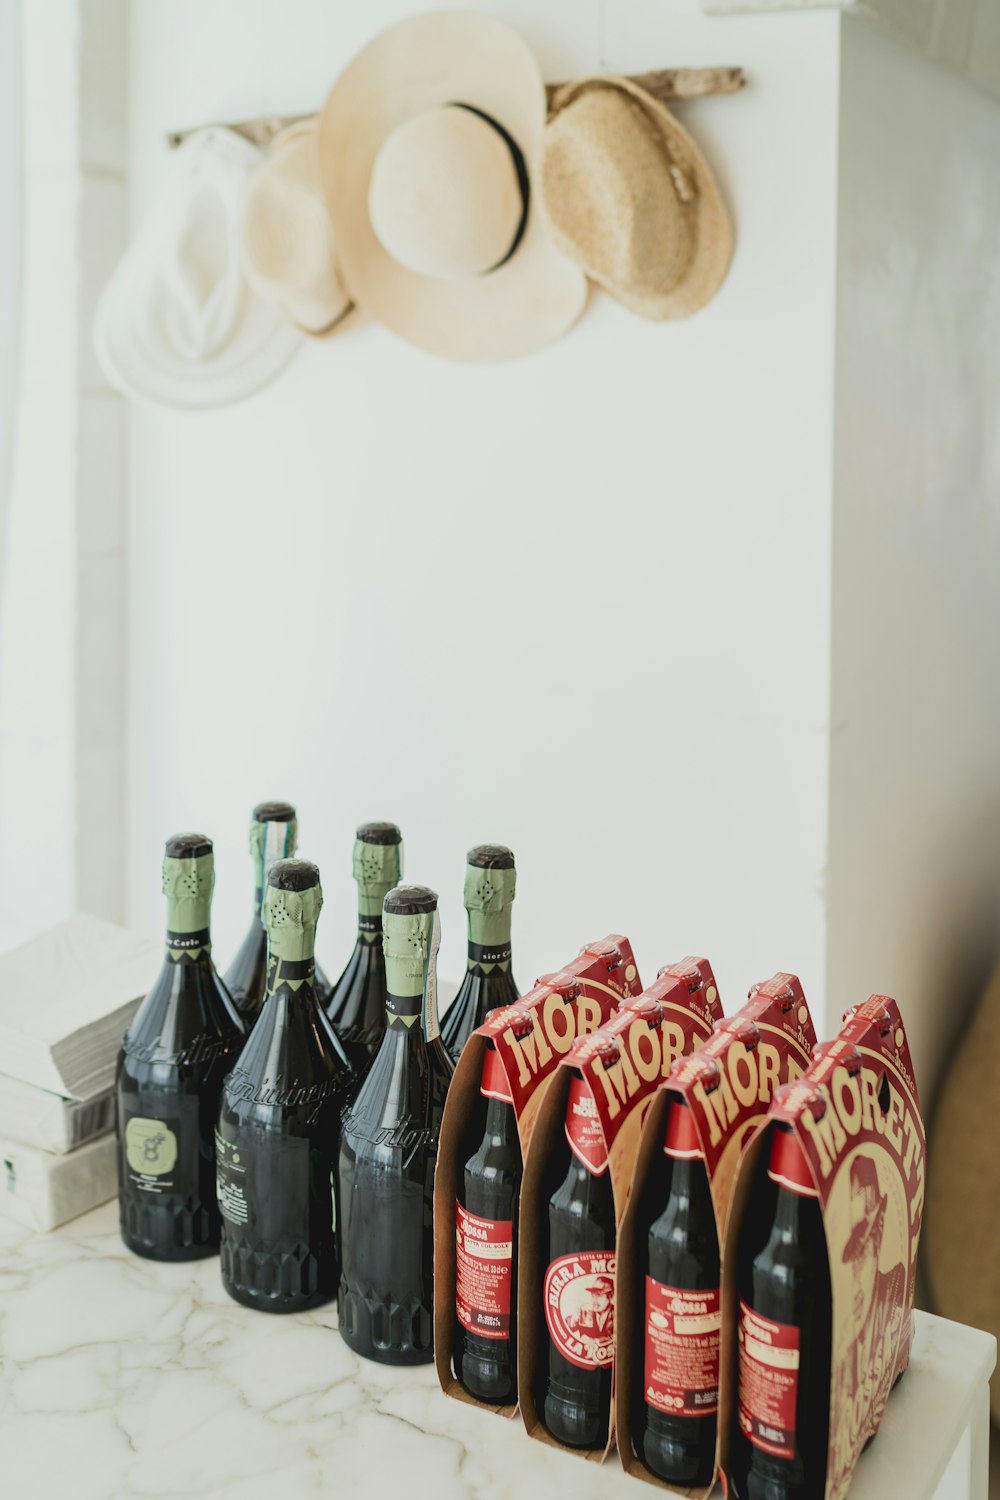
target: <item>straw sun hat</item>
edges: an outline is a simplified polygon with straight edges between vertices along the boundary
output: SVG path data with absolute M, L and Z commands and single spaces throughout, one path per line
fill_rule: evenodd
M 586 79 L 557 89 L 551 102 L 552 114 L 546 130 L 539 176 L 542 207 L 555 241 L 592 278 L 634 313 L 656 320 L 684 318 L 699 309 L 716 293 L 726 274 L 734 247 L 731 224 L 710 167 L 691 136 L 664 106 L 631 80 L 610 77 Z
M 242 221 L 242 249 L 244 270 L 250 284 L 262 299 L 281 308 L 293 324 L 311 336 L 323 336 L 340 329 L 353 305 L 339 273 L 333 227 L 322 196 L 317 149 L 317 120 L 311 119 L 290 126 L 276 137 L 249 186 Z
M 546 94 L 537 61 L 512 29 L 486 16 L 457 12 L 424 15 L 402 22 L 379 35 L 351 62 L 330 92 L 318 125 L 320 172 L 346 281 L 362 308 L 399 335 L 430 352 L 460 360 L 498 360 L 527 353 L 557 339 L 583 311 L 587 293 L 585 275 L 546 232 L 535 203 L 533 179 L 546 121 Z

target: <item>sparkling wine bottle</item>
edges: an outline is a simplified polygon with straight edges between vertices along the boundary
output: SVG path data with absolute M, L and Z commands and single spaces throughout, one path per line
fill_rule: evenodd
M 187 1260 L 213 1254 L 219 1246 L 220 1223 L 215 1198 L 214 1128 L 223 1080 L 244 1041 L 244 1026 L 211 960 L 210 903 L 215 880 L 212 840 L 200 834 L 180 834 L 167 841 L 163 866 L 163 888 L 167 901 L 167 934 L 164 967 L 133 1019 L 119 1054 L 117 1077 L 120 1224 L 123 1241 L 133 1252 L 157 1260 Z
M 224 1288 L 240 1303 L 266 1311 L 289 1312 L 313 1307 L 335 1297 L 339 1273 L 335 1173 L 342 1109 L 353 1091 L 354 1075 L 322 1007 L 315 985 L 315 932 L 322 901 L 318 868 L 305 860 L 281 860 L 268 870 L 264 909 L 268 940 L 268 976 L 265 1003 L 235 1067 L 225 1080 L 217 1131 L 218 1199 L 222 1217 L 221 1266 Z
M 295 808 L 289 803 L 280 800 L 259 803 L 253 810 L 250 826 L 249 844 L 254 873 L 254 894 L 253 913 L 248 932 L 225 974 L 226 986 L 241 1014 L 251 1028 L 262 1006 L 266 987 L 267 959 L 267 940 L 264 926 L 263 905 L 268 868 L 277 860 L 294 856 L 297 846 L 297 824 Z
M 453 1066 L 437 1032 L 436 957 L 439 941 L 436 894 L 425 887 L 402 885 L 389 892 L 383 907 L 383 940 L 388 991 L 385 1034 L 355 1102 L 344 1118 L 338 1174 L 342 1220 L 342 1270 L 339 1300 L 340 1333 L 353 1351 L 384 1364 L 422 1364 L 433 1358 L 433 1182 L 441 1119 Z
M 482 1025 L 489 1010 L 509 1005 L 520 996 L 511 971 L 511 916 L 516 883 L 516 872 L 513 853 L 505 846 L 484 844 L 468 852 L 464 896 L 468 919 L 468 950 L 467 971 L 460 989 L 444 1017 L 441 1032 L 443 1042 L 455 1062 L 470 1034 Z
M 387 995 L 385 959 L 382 942 L 382 906 L 388 891 L 398 884 L 401 876 L 402 843 L 399 828 L 390 822 L 369 822 L 357 828 L 353 859 L 353 871 L 358 893 L 358 930 L 356 944 L 346 967 L 333 988 L 326 1011 L 334 1025 L 357 1072 L 363 1075 L 385 1032 Z

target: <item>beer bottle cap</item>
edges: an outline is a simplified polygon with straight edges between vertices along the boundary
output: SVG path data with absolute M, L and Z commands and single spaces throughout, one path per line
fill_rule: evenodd
M 818 1197 L 818 1195 L 802 1145 L 791 1126 L 779 1121 L 775 1123 L 772 1133 L 771 1148 L 768 1175 L 778 1185 L 802 1196 Z
M 378 821 L 362 823 L 356 830 L 356 839 L 364 843 L 375 845 L 398 845 L 403 841 L 399 827 L 392 822 Z
M 544 978 L 544 982 L 567 1003 L 579 998 L 583 992 L 579 977 L 571 975 L 555 974 Z
M 480 1091 L 483 1097 L 496 1099 L 508 1103 L 513 1102 L 508 1078 L 492 1038 L 486 1038 L 487 1044 L 484 1056 Z M 488 1022 L 503 1013 L 499 1008 L 489 1012 L 485 1018 Z
M 402 884 L 389 891 L 384 900 L 384 913 L 391 915 L 416 916 L 436 911 L 438 903 L 438 894 L 426 886 Z
M 657 1028 L 663 1025 L 664 1011 L 660 1004 L 652 996 L 640 996 L 634 1002 L 630 1002 L 624 1007 L 630 1014 L 644 1020 L 650 1028 Z
M 666 1155 L 676 1158 L 687 1159 L 701 1158 L 702 1154 L 692 1113 L 686 1101 L 675 1094 L 671 1099 L 668 1118 L 664 1150 Z
M 476 868 L 501 870 L 514 869 L 515 865 L 514 855 L 508 847 L 497 844 L 483 844 L 474 847 L 467 852 L 467 863 Z
M 199 833 L 180 833 L 169 838 L 165 845 L 165 857 L 172 859 L 196 859 L 213 853 L 213 841 L 208 837 Z
M 310 861 L 298 859 L 284 859 L 275 861 L 268 870 L 267 882 L 269 886 L 279 890 L 301 892 L 320 886 L 320 876 L 318 867 Z
M 258 804 L 253 808 L 252 820 L 257 823 L 274 822 L 290 822 L 296 819 L 296 811 L 293 805 L 284 801 L 266 801 Z

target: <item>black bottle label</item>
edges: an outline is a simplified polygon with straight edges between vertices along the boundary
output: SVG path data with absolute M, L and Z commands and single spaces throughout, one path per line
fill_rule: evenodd
M 645 1380 L 644 1398 L 648 1405 L 665 1414 L 684 1417 L 695 1417 L 717 1413 L 721 1316 L 720 1289 L 694 1291 L 671 1287 L 646 1276 Z
M 193 963 L 203 955 L 211 952 L 210 930 L 206 928 L 198 931 L 181 933 L 168 930 L 166 937 L 166 959 L 172 963 Z
M 501 945 L 481 945 L 470 940 L 468 944 L 468 968 L 481 968 L 486 974 L 496 965 L 508 966 L 511 959 L 512 949 L 509 941 Z
M 741 1298 L 739 1332 L 739 1424 L 749 1441 L 764 1453 L 783 1459 L 793 1459 L 795 1454 L 796 1415 L 799 1365 L 799 1330 L 796 1326 L 780 1323 L 757 1314 Z
M 371 916 L 359 912 L 358 919 L 358 933 L 367 943 L 373 943 L 381 935 L 383 928 L 381 915 Z
M 583 1251 L 560 1257 L 550 1263 L 545 1277 L 543 1298 L 546 1322 L 552 1342 L 567 1361 L 585 1370 L 604 1368 L 612 1365 L 614 1348 L 614 1309 L 616 1254 L 612 1251 Z
M 122 1138 L 130 1183 L 139 1190 L 155 1195 L 173 1192 L 176 1188 L 176 1172 L 179 1150 L 180 1122 L 175 1118 L 156 1119 L 133 1114 L 125 1123 Z
M 482 1218 L 469 1212 L 460 1203 L 456 1205 L 456 1314 L 463 1327 L 480 1338 L 508 1340 L 510 1335 L 511 1292 L 513 1251 L 513 1220 L 499 1221 Z

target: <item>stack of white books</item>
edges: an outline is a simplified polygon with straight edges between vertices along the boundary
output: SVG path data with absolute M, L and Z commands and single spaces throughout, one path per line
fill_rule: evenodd
M 35 1230 L 48 1230 L 113 1197 L 117 1190 L 117 1158 L 114 1128 L 114 1075 L 121 1039 L 163 961 L 159 947 L 116 925 L 91 916 L 79 916 L 63 922 L 0 958 L 0 1209 Z

